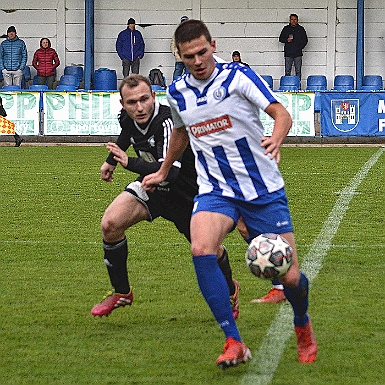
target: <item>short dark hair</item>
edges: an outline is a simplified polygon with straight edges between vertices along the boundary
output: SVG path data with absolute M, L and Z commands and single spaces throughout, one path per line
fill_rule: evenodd
M 179 44 L 188 42 L 201 37 L 203 35 L 210 44 L 212 40 L 211 35 L 206 25 L 201 20 L 189 19 L 182 23 L 178 26 L 175 32 L 175 43 L 179 50 Z
M 120 96 L 122 97 L 122 89 L 124 86 L 128 86 L 129 88 L 133 88 L 138 86 L 140 82 L 144 82 L 149 88 L 150 92 L 152 92 L 151 84 L 148 78 L 142 75 L 138 74 L 131 74 L 123 79 L 119 87 Z
M 291 15 L 290 13 L 290 18 L 293 17 L 295 17 L 298 21 L 298 15 L 294 13 L 292 13 Z

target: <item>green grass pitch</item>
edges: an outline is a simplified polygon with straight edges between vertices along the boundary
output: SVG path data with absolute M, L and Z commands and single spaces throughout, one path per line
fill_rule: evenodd
M 107 205 L 135 176 L 118 167 L 112 184 L 100 180 L 99 169 L 107 154 L 103 146 L 23 146 L 19 148 L 0 147 L 1 156 L 0 313 L 0 384 L 5 385 L 86 385 L 160 384 L 219 385 L 242 384 L 246 375 L 256 384 L 265 384 L 253 362 L 221 372 L 214 364 L 223 346 L 224 338 L 198 290 L 187 242 L 170 223 L 160 219 L 151 224 L 141 223 L 127 232 L 130 253 L 128 263 L 130 281 L 134 288 L 135 299 L 132 306 L 116 310 L 107 318 L 92 318 L 90 310 L 110 288 L 102 254 L 100 220 Z M 385 195 L 385 154 L 382 154 L 355 191 L 324 259 L 322 267 L 311 285 L 309 310 L 319 345 L 319 353 L 315 365 L 298 364 L 294 333 L 288 340 L 270 383 L 274 385 L 306 384 L 310 385 L 383 384 L 383 353 L 385 349 L 384 307 L 385 267 L 384 207 Z M 379 151 L 378 147 L 286 147 L 282 149 L 281 170 L 284 176 L 292 214 L 300 260 L 308 253 L 343 190 L 366 162 Z M 243 338 L 253 353 L 257 351 L 281 305 L 250 304 L 251 299 L 265 294 L 270 287 L 269 283 L 253 277 L 246 267 L 244 257 L 246 245 L 235 230 L 225 241 L 234 272 L 241 285 L 239 327 Z M 293 328 L 290 321 L 283 328 Z

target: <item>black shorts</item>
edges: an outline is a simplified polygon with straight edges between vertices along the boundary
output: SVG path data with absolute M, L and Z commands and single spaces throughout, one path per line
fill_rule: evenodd
M 141 187 L 130 184 L 124 190 L 132 195 L 146 207 L 149 215 L 148 221 L 151 222 L 156 218 L 161 217 L 174 223 L 177 229 L 186 237 L 189 242 L 191 241 L 190 232 L 190 223 L 193 204 L 193 197 L 189 198 L 185 196 L 172 191 L 162 191 L 157 189 L 152 193 L 146 193 L 148 199 L 143 198 L 143 191 L 140 191 Z

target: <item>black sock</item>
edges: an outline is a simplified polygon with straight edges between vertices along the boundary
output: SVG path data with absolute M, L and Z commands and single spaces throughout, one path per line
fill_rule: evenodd
M 103 241 L 104 255 L 104 261 L 106 265 L 110 278 L 111 283 L 114 288 L 115 292 L 122 294 L 128 294 L 130 290 L 130 287 L 128 279 L 127 263 L 128 251 L 127 241 L 126 236 L 124 239 L 118 242 L 110 243 Z
M 232 277 L 232 271 L 230 265 L 226 248 L 225 247 L 222 256 L 218 259 L 217 260 L 219 266 L 223 274 L 224 275 L 229 288 L 230 294 L 232 296 L 235 292 L 235 288 L 234 283 Z

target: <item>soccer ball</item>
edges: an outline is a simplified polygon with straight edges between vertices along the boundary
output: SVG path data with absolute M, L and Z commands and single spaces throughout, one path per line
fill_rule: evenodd
M 292 261 L 292 249 L 288 241 L 278 234 L 265 233 L 258 236 L 251 241 L 245 255 L 247 265 L 253 274 L 262 279 L 266 279 L 273 280 L 284 276 L 290 268 Z

